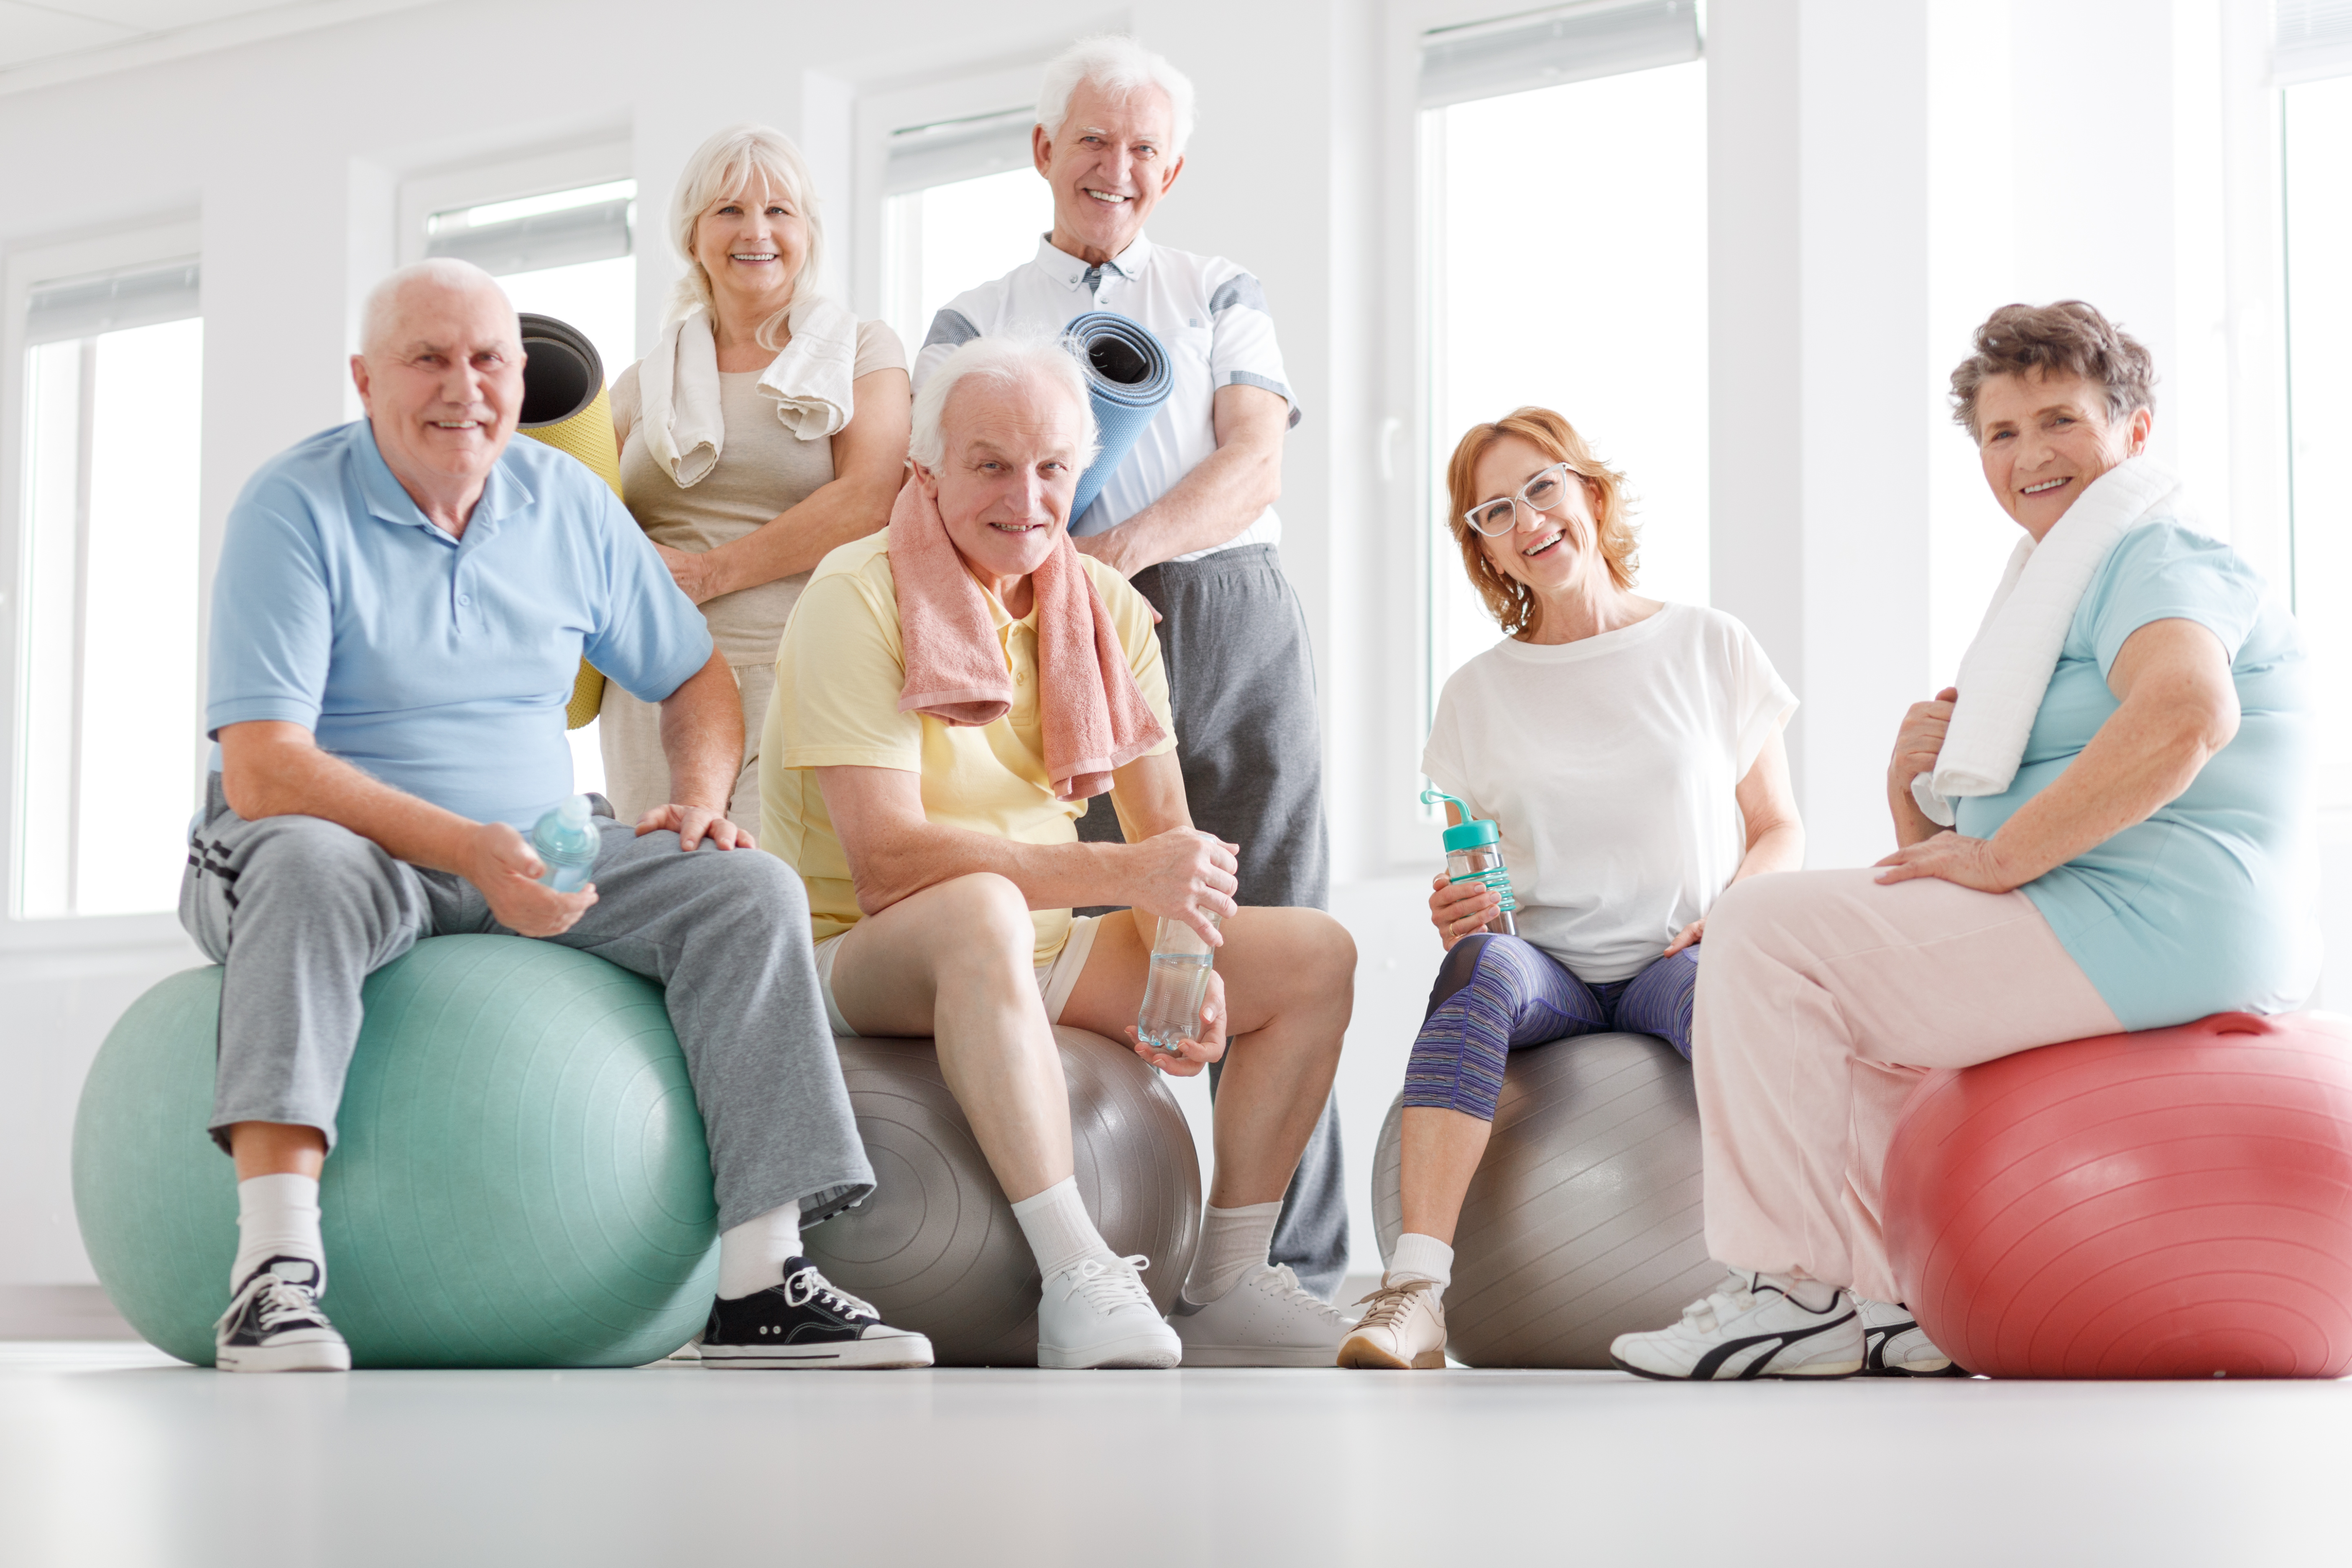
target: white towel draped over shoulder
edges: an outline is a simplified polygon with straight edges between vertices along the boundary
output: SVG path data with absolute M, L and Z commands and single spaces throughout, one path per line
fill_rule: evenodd
M 2191 522 L 2179 479 L 2144 456 L 2121 462 L 2093 482 L 2040 542 L 2021 540 L 2010 560 L 1978 632 L 1962 661 L 1957 684 L 1958 697 L 1934 771 L 1915 775 L 1910 790 L 1924 814 L 1942 826 L 1954 825 L 1956 799 L 2002 794 L 2011 786 L 2079 603 L 2095 573 L 2125 532 L 2158 516 Z
M 641 424 L 651 453 L 680 488 L 690 488 L 708 475 L 719 460 L 725 438 L 715 340 L 708 310 L 698 308 L 670 322 L 640 369 Z M 773 399 L 778 420 L 803 441 L 828 438 L 845 428 L 854 414 L 853 386 L 858 324 L 853 311 L 829 299 L 812 297 L 793 305 L 788 319 L 790 340 L 759 378 L 758 391 Z

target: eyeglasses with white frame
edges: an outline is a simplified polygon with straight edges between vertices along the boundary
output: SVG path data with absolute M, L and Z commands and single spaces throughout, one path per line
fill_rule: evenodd
M 1571 469 L 1565 460 L 1547 468 L 1529 479 L 1512 498 L 1488 500 L 1464 514 L 1465 521 L 1481 535 L 1496 538 L 1510 532 L 1516 524 L 1517 505 L 1525 504 L 1532 513 L 1541 514 L 1560 504 L 1568 491 Z

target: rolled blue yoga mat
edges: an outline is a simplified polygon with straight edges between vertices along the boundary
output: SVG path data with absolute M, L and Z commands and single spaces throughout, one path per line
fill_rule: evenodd
M 1099 430 L 1100 454 L 1080 478 L 1070 512 L 1071 532 L 1080 534 L 1100 531 L 1109 524 L 1085 527 L 1080 521 L 1167 398 L 1172 386 L 1172 371 L 1166 350 L 1155 335 L 1133 321 L 1115 313 L 1099 311 L 1078 316 L 1065 328 L 1065 340 L 1084 367 Z

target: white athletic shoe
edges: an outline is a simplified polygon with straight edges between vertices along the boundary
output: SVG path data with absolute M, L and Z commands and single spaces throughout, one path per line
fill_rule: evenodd
M 1441 1297 L 1433 1280 L 1411 1279 L 1392 1283 L 1385 1275 L 1380 1288 L 1361 1300 L 1368 1308 L 1340 1345 L 1336 1364 L 1345 1368 L 1395 1370 L 1443 1369 L 1446 1364 L 1445 1345 L 1447 1334 Z
M 1738 1380 L 1760 1378 L 1845 1377 L 1862 1370 L 1865 1332 L 1851 1295 L 1838 1289 L 1823 1310 L 1807 1308 L 1790 1295 L 1786 1282 L 1774 1276 L 1734 1269 L 1715 1291 L 1686 1308 L 1678 1322 L 1663 1330 L 1622 1334 L 1611 1344 L 1612 1360 L 1622 1369 L 1645 1377 L 1673 1380 Z
M 1329 1366 L 1350 1324 L 1339 1311 L 1304 1289 L 1288 1265 L 1260 1264 L 1253 1268 L 1223 1295 L 1209 1303 L 1193 1303 L 1180 1289 L 1170 1321 L 1181 1342 L 1185 1364 L 1199 1367 L 1254 1367 Z
M 1051 1369 L 1140 1368 L 1163 1369 L 1176 1366 L 1182 1358 L 1183 1344 L 1160 1314 L 1139 1277 L 1149 1259 L 1138 1255 L 1106 1262 L 1099 1258 L 1086 1258 L 1045 1280 L 1039 1313 L 1037 1366 Z
M 1930 1341 L 1905 1305 L 1855 1298 L 1865 1336 L 1864 1376 L 1961 1377 L 1971 1376 Z

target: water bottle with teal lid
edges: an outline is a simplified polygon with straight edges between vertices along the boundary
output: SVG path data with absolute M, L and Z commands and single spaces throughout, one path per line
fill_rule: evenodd
M 545 868 L 539 880 L 557 892 L 574 892 L 588 881 L 596 858 L 600 837 L 592 823 L 593 808 L 588 795 L 573 795 L 549 810 L 536 823 L 530 835 L 531 846 Z
M 1465 804 L 1442 792 L 1424 789 L 1421 797 L 1424 804 L 1450 803 L 1459 811 L 1464 820 L 1444 829 L 1443 838 L 1447 856 L 1447 874 L 1451 883 L 1478 882 L 1498 894 L 1501 905 L 1494 918 L 1482 929 L 1493 934 L 1516 935 L 1516 900 L 1499 847 L 1499 826 L 1492 819 L 1474 819 Z

